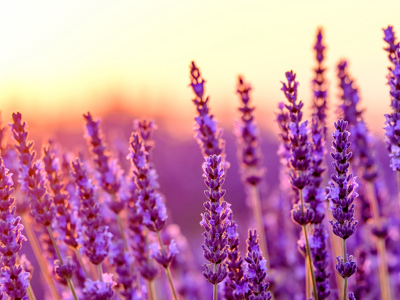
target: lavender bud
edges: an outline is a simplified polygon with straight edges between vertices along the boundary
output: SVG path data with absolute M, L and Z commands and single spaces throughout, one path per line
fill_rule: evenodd
M 347 261 L 345 262 L 343 258 L 339 256 L 337 258 L 338 263 L 337 263 L 335 267 L 340 276 L 344 278 L 347 278 L 351 276 L 357 271 L 357 267 L 355 261 L 354 263 L 353 258 L 350 254 L 350 256 L 347 255 Z

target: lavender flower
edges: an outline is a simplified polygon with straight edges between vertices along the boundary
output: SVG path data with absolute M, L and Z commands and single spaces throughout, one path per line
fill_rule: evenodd
M 222 129 L 218 128 L 218 124 L 213 115 L 211 115 L 208 107 L 209 97 L 203 98 L 205 81 L 201 76 L 200 71 L 194 62 L 192 62 L 190 71 L 191 79 L 191 86 L 195 94 L 195 98 L 193 102 L 196 106 L 198 115 L 195 119 L 194 129 L 196 133 L 195 136 L 205 157 L 212 155 L 221 155 L 225 164 L 225 142 L 222 138 Z M 229 166 L 226 164 L 225 168 Z
M 28 299 L 27 290 L 29 283 L 29 273 L 24 271 L 21 265 L 17 263 L 18 252 L 22 246 L 22 241 L 27 240 L 22 234 L 23 226 L 20 222 L 20 217 L 14 217 L 16 209 L 14 205 L 14 198 L 11 196 L 13 192 L 13 183 L 10 174 L 3 164 L 3 161 L 0 157 L 0 248 L 2 268 L 0 270 L 0 288 L 1 292 L 6 294 L 11 299 Z
M 118 215 L 124 207 L 124 203 L 123 203 L 117 198 L 117 194 L 120 188 L 120 183 L 118 179 L 119 173 L 119 169 L 118 165 L 114 162 L 110 162 L 110 158 L 108 153 L 106 151 L 106 146 L 104 142 L 104 138 L 101 130 L 99 125 L 101 120 L 94 121 L 90 113 L 88 111 L 87 115 L 83 115 L 86 121 L 87 137 L 89 142 L 91 146 L 91 150 L 95 157 L 94 161 L 96 169 L 100 175 L 100 185 L 108 194 L 112 195 L 113 199 L 109 204 L 110 208 Z
M 247 255 L 245 259 L 247 263 L 247 268 L 245 272 L 245 277 L 248 281 L 250 293 L 249 298 L 245 299 L 256 300 L 271 300 L 271 293 L 267 291 L 270 283 L 266 282 L 267 272 L 266 262 L 263 258 L 260 250 L 259 243 L 256 230 L 253 231 L 249 230 L 249 234 L 247 242 Z
M 256 124 L 255 125 L 253 113 L 255 107 L 251 108 L 249 105 L 250 98 L 249 93 L 251 89 L 250 85 L 244 82 L 243 78 L 239 76 L 237 88 L 237 92 L 240 96 L 242 106 L 238 109 L 242 114 L 240 121 L 237 122 L 236 127 L 237 135 L 239 143 L 239 159 L 241 160 L 242 170 L 242 177 L 243 181 L 251 185 L 258 185 L 262 179 L 264 170 L 260 166 L 262 155 L 258 144 L 259 140 L 259 136 Z
M 290 133 L 289 126 L 288 128 L 289 120 L 289 114 L 286 110 L 285 104 L 281 101 L 278 105 L 279 112 L 277 113 L 276 114 L 276 121 L 278 125 L 280 130 L 279 137 L 281 141 L 279 145 L 278 154 L 279 155 L 281 164 L 288 167 L 289 169 L 290 165 L 289 162 L 291 158 L 290 137 L 289 138 Z
M 346 129 L 348 124 L 345 120 L 340 120 L 334 124 L 336 129 L 333 135 L 334 139 L 333 146 L 335 153 L 331 153 L 332 158 L 336 161 L 332 163 L 335 169 L 337 174 L 331 175 L 332 181 L 329 182 L 327 198 L 330 200 L 333 218 L 335 219 L 330 221 L 333 229 L 333 233 L 342 239 L 343 243 L 343 257 L 338 256 L 337 259 L 336 269 L 339 274 L 344 280 L 344 289 L 343 300 L 347 298 L 347 279 L 356 272 L 356 263 L 352 260 L 352 256 L 348 256 L 346 248 L 346 239 L 355 233 L 357 223 L 354 219 L 354 200 L 357 196 L 355 189 L 357 186 L 352 174 L 347 174 L 350 165 L 348 161 L 353 154 L 347 152 L 350 146 L 349 137 L 349 133 Z
M 386 119 L 385 126 L 386 131 L 385 136 L 390 153 L 391 161 L 391 166 L 394 171 L 400 171 L 400 136 L 398 128 L 400 125 L 400 45 L 396 40 L 395 34 L 392 26 L 388 26 L 384 31 L 384 39 L 388 46 L 385 50 L 388 52 L 388 57 L 392 64 L 389 68 L 389 73 L 387 77 L 390 88 L 391 104 L 393 112 L 385 115 Z
M 151 257 L 155 258 L 156 261 L 164 267 L 167 274 L 174 299 L 177 300 L 175 289 L 173 284 L 169 266 L 174 258 L 178 251 L 172 240 L 167 250 L 161 239 L 160 232 L 164 227 L 167 217 L 166 208 L 161 195 L 155 190 L 158 186 L 157 180 L 157 174 L 155 169 L 150 167 L 148 161 L 148 155 L 145 150 L 145 145 L 140 139 L 138 134 L 133 133 L 130 143 L 131 147 L 131 154 L 127 157 L 131 158 L 135 182 L 137 190 L 135 191 L 138 201 L 137 200 L 139 211 L 137 212 L 143 216 L 143 224 L 151 231 L 156 232 L 158 239 L 160 248 L 157 246 L 152 246 L 152 252 Z
M 231 213 L 230 204 L 223 200 L 226 191 L 222 189 L 225 175 L 223 167 L 222 156 L 211 155 L 210 157 L 206 157 L 203 167 L 205 183 L 208 188 L 204 193 L 209 200 L 203 204 L 207 212 L 205 214 L 201 214 L 202 218 L 200 224 L 204 229 L 204 244 L 202 245 L 204 256 L 209 263 L 204 265 L 205 267 L 203 274 L 208 281 L 214 285 L 216 290 L 217 284 L 224 280 L 227 275 L 226 265 L 224 263 L 228 255 L 228 237 L 227 232 L 229 225 L 229 216 Z
M 122 285 L 124 289 L 120 294 L 127 299 L 139 299 L 139 295 L 136 287 L 133 286 L 133 284 L 137 279 L 134 273 L 133 260 L 129 253 L 124 251 L 124 245 L 121 241 L 111 245 L 110 250 L 110 263 L 115 266 L 118 277 L 118 282 Z
M 227 300 L 240 299 L 246 296 L 249 292 L 248 283 L 244 276 L 244 271 L 242 267 L 243 263 L 243 260 L 240 256 L 239 247 L 240 243 L 239 240 L 239 236 L 237 232 L 237 225 L 232 218 L 232 214 L 228 215 L 229 225 L 227 229 L 228 245 L 226 264 L 228 271 L 228 277 L 225 283 L 225 297 Z
M 91 279 L 87 279 L 85 283 L 85 287 L 83 290 L 84 295 L 86 300 L 107 300 L 111 299 L 114 294 L 113 287 L 115 285 L 113 281 L 112 280 L 112 274 L 102 274 L 103 277 L 101 281 L 92 281 Z
M 346 130 L 348 123 L 342 120 L 340 120 L 334 124 L 336 129 L 333 135 L 334 139 L 333 146 L 335 153 L 331 153 L 332 158 L 336 161 L 332 163 L 338 175 L 332 175 L 332 181 L 329 182 L 327 198 L 330 200 L 331 204 L 332 214 L 335 219 L 329 222 L 332 224 L 334 234 L 345 240 L 355 233 L 358 221 L 354 221 L 354 200 L 358 194 L 354 191 L 357 186 L 352 174 L 347 174 L 350 165 L 348 161 L 351 157 L 353 153 L 347 153 L 350 143 L 348 140 L 350 134 Z
M 92 182 L 89 178 L 83 166 L 79 160 L 72 163 L 74 177 L 78 188 L 78 192 L 81 202 L 80 212 L 82 217 L 83 231 L 78 239 L 79 244 L 83 245 L 84 251 L 91 262 L 95 265 L 101 264 L 106 257 L 107 257 L 111 240 L 112 234 L 108 232 L 108 226 L 105 226 L 103 218 L 100 211 L 100 206 L 95 195 L 95 188 Z
M 314 101 L 313 103 L 314 113 L 317 117 L 319 121 L 324 127 L 323 133 L 326 138 L 326 121 L 327 99 L 327 93 L 325 80 L 324 75 L 325 69 L 322 65 L 324 58 L 324 53 L 325 47 L 322 42 L 323 34 L 322 36 L 323 31 L 322 28 L 318 28 L 317 39 L 314 49 L 315 50 L 317 63 L 318 63 L 317 68 L 314 69 L 315 77 L 312 83 L 314 95 Z
M 327 249 L 327 237 L 328 235 L 324 227 L 323 223 L 318 224 L 314 224 L 314 229 L 311 240 L 311 251 L 313 260 L 313 264 L 315 268 L 315 275 L 316 283 L 317 287 L 318 299 L 326 299 L 330 294 L 330 287 L 329 280 L 330 272 L 327 270 L 329 263 L 328 259 L 329 257 Z
M 32 168 L 35 156 L 35 152 L 32 150 L 33 146 L 33 142 L 27 140 L 28 133 L 26 129 L 27 125 L 24 121 L 22 124 L 22 117 L 20 113 L 13 113 L 12 116 L 13 120 L 13 124 L 10 124 L 13 135 L 13 137 L 18 144 L 15 147 L 19 153 L 20 170 L 19 174 L 19 178 L 21 186 L 21 191 L 27 195 L 29 191 L 29 175 Z M 28 197 L 20 197 L 18 205 L 18 213 L 22 215 L 26 213 L 28 209 L 29 205 Z
M 76 225 L 72 216 L 72 209 L 71 205 L 68 200 L 68 195 L 65 191 L 65 187 L 63 183 L 58 160 L 55 155 L 55 151 L 53 147 L 51 141 L 47 148 L 46 147 L 43 149 L 44 155 L 43 160 L 48 181 L 50 187 L 54 194 L 53 200 L 56 207 L 58 232 L 60 235 L 60 237 L 65 243 L 73 248 L 77 248 L 78 244 L 76 240 Z

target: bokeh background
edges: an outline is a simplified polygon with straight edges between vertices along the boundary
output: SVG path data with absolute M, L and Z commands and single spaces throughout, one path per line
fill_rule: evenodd
M 0 1 L 0 108 L 5 123 L 11 122 L 11 112 L 20 111 L 28 124 L 38 152 L 42 142 L 51 137 L 69 151 L 77 151 L 86 147 L 82 114 L 88 111 L 101 119 L 107 142 L 113 150 L 119 150 L 123 159 L 128 152 L 128 142 L 134 118 L 146 117 L 156 120 L 158 127 L 154 159 L 160 177 L 161 191 L 165 194 L 171 220 L 181 226 L 183 232 L 192 242 L 193 251 L 200 257 L 201 231 L 199 224 L 204 198 L 201 165 L 203 159 L 193 136 L 192 128 L 195 109 L 191 102 L 192 92 L 189 87 L 189 63 L 195 60 L 207 82 L 206 93 L 211 96 L 211 109 L 223 128 L 227 146 L 227 158 L 231 163 L 226 185 L 228 201 L 233 203 L 242 237 L 251 223 L 243 188 L 240 184 L 233 124 L 238 115 L 237 107 L 239 103 L 235 90 L 237 75 L 242 74 L 253 85 L 252 102 L 256 107 L 256 117 L 261 134 L 267 178 L 263 186 L 264 199 L 273 192 L 278 182 L 277 135 L 278 128 L 274 122 L 277 103 L 283 100 L 280 81 L 284 79 L 284 73 L 292 69 L 297 73 L 300 84 L 299 93 L 307 108 L 309 117 L 312 97 L 311 82 L 315 65 L 313 47 L 317 28 L 323 26 L 329 91 L 330 121 L 334 120 L 334 112 L 339 102 L 335 67 L 340 58 L 347 58 L 350 63 L 350 70 L 359 87 L 367 123 L 375 135 L 382 166 L 388 170 L 388 161 L 383 142 L 384 114 L 389 112 L 389 88 L 386 83 L 388 61 L 384 48 L 382 28 L 390 24 L 400 33 L 400 1 L 316 1 L 312 0 L 262 1 L 239 1 L 231 0 L 209 1 L 131 1 L 127 0 L 111 1 Z M 395 182 L 387 171 L 389 187 L 394 187 Z M 130 165 L 122 159 L 121 163 L 127 170 Z

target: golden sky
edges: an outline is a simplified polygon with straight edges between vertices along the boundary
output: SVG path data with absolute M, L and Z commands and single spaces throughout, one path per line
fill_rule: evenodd
M 292 69 L 297 73 L 300 84 L 300 97 L 308 105 L 311 98 L 310 83 L 315 62 L 312 48 L 317 27 L 324 26 L 331 108 L 337 105 L 337 84 L 334 67 L 342 56 L 350 61 L 350 70 L 360 88 L 363 106 L 367 108 L 367 121 L 375 132 L 383 135 L 383 114 L 389 112 L 389 99 L 385 76 L 389 64 L 385 53 L 382 28 L 392 24 L 400 37 L 400 1 L 308 1 L 236 1 L 232 0 L 206 1 L 127 1 L 42 1 L 0 1 L 0 101 L 4 119 L 9 120 L 11 112 L 18 110 L 30 121 L 45 124 L 74 124 L 82 121 L 81 114 L 89 110 L 99 115 L 111 106 L 128 109 L 148 117 L 163 116 L 176 126 L 192 122 L 194 108 L 191 102 L 192 93 L 188 86 L 190 61 L 195 59 L 207 82 L 206 91 L 211 97 L 212 112 L 223 122 L 229 122 L 236 117 L 237 97 L 235 93 L 236 76 L 241 73 L 254 85 L 253 102 L 258 108 L 257 117 L 261 126 L 273 128 L 274 111 L 278 102 L 284 100 L 279 86 L 285 71 Z

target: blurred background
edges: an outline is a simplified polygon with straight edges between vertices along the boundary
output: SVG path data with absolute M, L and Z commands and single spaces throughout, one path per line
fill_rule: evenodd
M 366 108 L 366 122 L 376 136 L 384 170 L 388 169 L 388 156 L 383 144 L 384 114 L 389 112 L 389 88 L 386 84 L 388 61 L 384 48 L 382 28 L 390 24 L 400 33 L 400 1 L 326 1 L 237 1 L 233 0 L 205 1 L 102 1 L 39 1 L 0 1 L 0 107 L 4 123 L 10 123 L 12 112 L 19 111 L 27 122 L 38 152 L 42 142 L 50 136 L 67 150 L 74 151 L 85 147 L 82 114 L 88 111 L 101 119 L 107 142 L 112 149 L 128 153 L 128 144 L 133 119 L 143 117 L 155 119 L 158 126 L 154 159 L 160 178 L 161 190 L 166 196 L 171 220 L 181 225 L 183 233 L 193 241 L 193 250 L 200 253 L 202 240 L 199 214 L 203 211 L 202 204 L 205 200 L 201 166 L 203 160 L 192 132 L 195 113 L 189 81 L 189 63 L 195 60 L 207 82 L 205 94 L 210 95 L 211 110 L 224 129 L 224 136 L 227 141 L 227 158 L 231 165 L 226 182 L 227 200 L 233 203 L 241 234 L 245 235 L 248 225 L 250 212 L 245 203 L 245 194 L 239 180 L 235 140 L 233 135 L 234 121 L 238 116 L 238 97 L 235 93 L 237 76 L 241 74 L 253 85 L 252 102 L 256 107 L 256 119 L 261 133 L 267 177 L 263 187 L 264 196 L 273 191 L 278 182 L 277 135 L 278 129 L 274 121 L 277 103 L 283 100 L 280 82 L 287 70 L 294 70 L 300 83 L 299 96 L 305 103 L 309 117 L 312 97 L 311 82 L 316 63 L 313 49 L 317 28 L 323 26 L 329 96 L 330 121 L 334 121 L 336 108 L 339 104 L 336 74 L 336 65 L 341 57 L 349 60 L 351 73 L 360 89 L 362 107 Z M 394 187 L 395 183 L 389 174 L 388 186 Z

